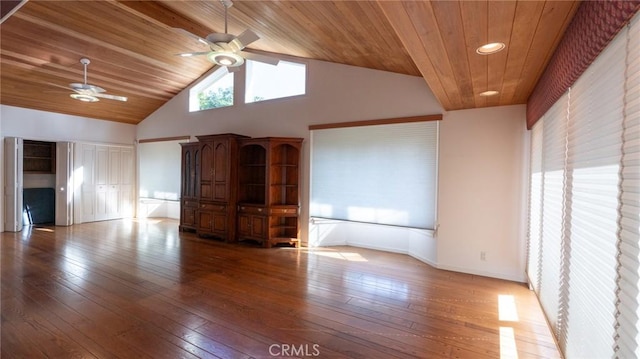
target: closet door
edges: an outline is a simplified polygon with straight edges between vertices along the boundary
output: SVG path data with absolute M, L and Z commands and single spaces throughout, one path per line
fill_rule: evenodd
M 5 140 L 5 156 L 4 160 L 5 172 L 5 186 L 4 190 L 5 210 L 4 226 L 6 231 L 13 232 L 18 232 L 22 230 L 23 226 L 22 218 L 23 204 L 23 153 L 22 138 L 8 137 Z
M 96 193 L 97 187 L 95 171 L 96 163 L 96 145 L 82 144 L 78 156 L 78 169 L 76 169 L 82 173 L 80 188 L 81 193 L 79 206 L 81 209 L 81 216 L 76 217 L 81 219 L 80 223 L 85 222 L 91 222 L 96 220 Z
M 120 218 L 121 207 L 120 188 L 121 158 L 121 152 L 119 147 L 110 147 L 108 157 L 108 172 L 107 179 L 108 177 L 107 190 L 107 219 L 113 219 Z
M 133 217 L 134 213 L 135 194 L 134 190 L 135 186 L 134 179 L 135 181 L 134 168 L 134 152 L 132 148 L 120 148 L 120 168 L 119 173 L 120 177 L 119 181 L 120 189 L 120 216 L 124 218 Z
M 109 219 L 108 191 L 109 171 L 109 146 L 96 146 L 95 157 L 95 220 L 97 221 Z
M 76 205 L 81 207 L 82 215 L 77 217 L 81 217 L 83 222 L 89 222 L 130 217 L 134 216 L 135 202 L 135 165 L 134 148 L 128 147 L 102 145 L 80 144 L 81 150 L 76 158 L 76 171 L 82 171 L 82 187 L 81 201 Z M 81 185 L 76 182 L 76 186 Z
M 73 148 L 73 143 L 67 142 L 58 142 L 56 145 L 56 184 L 55 207 L 55 225 L 62 226 L 68 226 L 73 224 Z

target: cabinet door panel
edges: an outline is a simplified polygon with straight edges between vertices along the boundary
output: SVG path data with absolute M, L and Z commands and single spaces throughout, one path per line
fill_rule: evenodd
M 229 158 L 228 142 L 226 141 L 215 142 L 213 170 L 213 180 L 214 184 L 213 199 L 219 201 L 227 201 L 228 197 Z
M 198 225 L 199 231 L 201 231 L 207 233 L 211 231 L 212 229 L 212 213 L 208 211 L 199 211 L 198 220 Z
M 245 214 L 239 214 L 237 218 L 238 224 L 238 232 L 239 236 L 243 237 L 250 236 L 251 234 L 251 225 L 250 216 Z
M 226 232 L 227 230 L 227 217 L 225 213 L 214 213 L 213 218 L 213 231 L 218 232 Z
M 121 181 L 120 175 L 122 171 L 121 164 L 121 152 L 119 148 L 109 148 L 109 158 L 108 181 L 109 185 L 116 185 L 122 182 Z
M 211 199 L 212 195 L 210 194 L 212 193 L 211 186 L 209 183 L 201 183 L 200 186 L 200 198 L 205 199 Z
M 104 220 L 108 219 L 108 197 L 107 193 L 106 186 L 97 186 L 96 197 L 95 206 L 96 204 L 95 216 L 95 220 Z
M 260 238 L 264 238 L 266 233 L 266 217 L 260 216 L 252 216 L 251 221 L 251 233 L 253 237 Z
M 213 199 L 212 187 L 213 171 L 213 149 L 211 144 L 207 143 L 201 145 L 201 149 L 200 182 L 199 180 L 200 189 L 199 187 L 200 198 L 205 200 L 209 200 Z
M 194 208 L 187 207 L 183 206 L 182 209 L 182 225 L 191 227 L 195 227 L 196 225 L 196 209 Z
M 201 182 L 212 182 L 213 166 L 213 159 L 214 161 L 213 153 L 213 149 L 211 145 L 206 143 L 201 146 L 201 169 L 200 178 Z
M 95 153 L 95 185 L 108 185 L 109 161 L 109 152 L 107 146 L 96 146 Z

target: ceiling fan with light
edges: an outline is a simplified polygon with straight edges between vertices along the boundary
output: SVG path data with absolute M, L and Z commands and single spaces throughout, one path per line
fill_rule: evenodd
M 212 33 L 203 38 L 191 33 L 186 30 L 179 28 L 173 28 L 176 30 L 186 34 L 195 39 L 201 44 L 209 46 L 210 51 L 180 53 L 179 55 L 185 57 L 206 55 L 209 61 L 217 65 L 226 67 L 230 71 L 237 71 L 239 66 L 243 65 L 246 59 L 265 63 L 273 65 L 277 65 L 280 61 L 276 58 L 249 52 L 241 51 L 248 45 L 258 40 L 260 37 L 249 29 L 236 36 L 227 33 L 227 16 L 228 10 L 233 4 L 231 0 L 220 0 L 224 7 L 225 25 L 225 33 Z
M 91 61 L 86 58 L 81 58 L 80 62 L 84 67 L 84 83 L 72 83 L 67 87 L 56 85 L 55 86 L 67 89 L 70 89 L 75 92 L 69 95 L 74 99 L 86 102 L 95 102 L 99 101 L 99 98 L 102 98 L 120 101 L 127 101 L 127 97 L 114 95 L 106 94 L 106 90 L 100 87 L 93 85 L 87 83 L 87 67 Z

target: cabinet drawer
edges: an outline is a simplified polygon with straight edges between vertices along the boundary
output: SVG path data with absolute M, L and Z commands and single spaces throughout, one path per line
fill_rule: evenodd
M 266 214 L 266 211 L 264 207 L 246 206 L 240 205 L 238 209 L 239 213 L 259 214 Z
M 225 212 L 227 208 L 227 206 L 225 205 L 209 203 L 200 203 L 200 204 L 199 208 L 202 210 L 218 212 Z
M 186 207 L 192 208 L 196 208 L 198 207 L 198 203 L 197 201 L 189 200 L 183 200 L 183 206 Z
M 298 212 L 297 208 L 271 208 L 270 210 L 270 214 L 273 215 L 296 215 L 299 213 Z

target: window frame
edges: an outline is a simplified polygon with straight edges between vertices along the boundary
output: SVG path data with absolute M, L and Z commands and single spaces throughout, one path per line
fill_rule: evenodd
M 236 73 L 228 71 L 227 67 L 216 67 L 200 81 L 189 89 L 189 112 L 197 112 L 214 109 L 231 107 L 237 105 L 237 99 L 236 92 L 238 76 L 235 75 Z M 232 86 L 233 100 L 232 105 L 201 109 L 199 105 L 199 94 L 203 92 L 228 75 L 232 75 Z
M 243 73 L 242 94 L 243 103 L 247 105 L 258 103 L 263 103 L 269 101 L 275 101 L 280 100 L 297 98 L 305 96 L 308 94 L 309 86 L 308 88 L 309 80 L 309 64 L 305 61 L 293 60 L 287 58 L 279 57 L 280 62 L 292 63 L 292 64 L 304 66 L 304 93 L 286 96 L 267 99 L 263 100 L 248 102 L 246 98 L 247 90 L 247 83 L 249 80 L 249 75 L 247 69 L 247 64 L 243 65 Z M 259 62 L 248 59 L 246 62 Z

